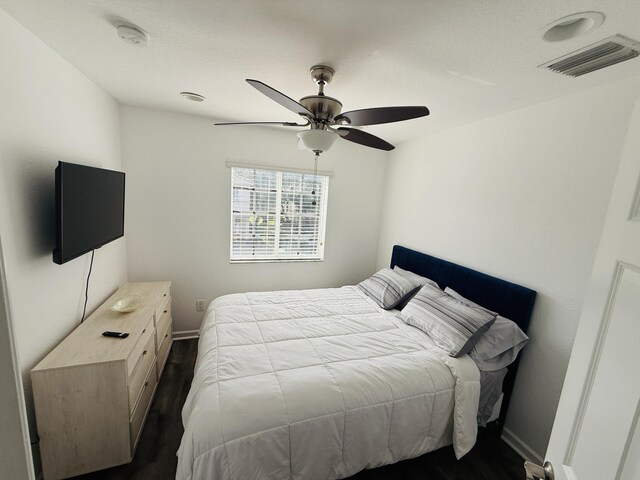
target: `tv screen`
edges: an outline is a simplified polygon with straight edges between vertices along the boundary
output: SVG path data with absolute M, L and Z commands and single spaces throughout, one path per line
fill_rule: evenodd
M 63 162 L 59 162 L 55 172 L 56 247 L 53 251 L 53 259 L 55 263 L 62 264 L 116 239 L 124 235 L 124 208 L 125 174 L 121 172 Z

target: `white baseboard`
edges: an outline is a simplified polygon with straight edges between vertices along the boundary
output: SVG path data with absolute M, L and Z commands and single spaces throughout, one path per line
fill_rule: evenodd
M 526 460 L 542 465 L 544 458 L 530 447 L 510 430 L 506 428 L 503 428 L 501 438 L 506 443 L 517 453 Z
M 199 330 L 189 330 L 185 331 L 174 331 L 173 334 L 173 340 L 178 340 L 195 339 L 199 338 Z

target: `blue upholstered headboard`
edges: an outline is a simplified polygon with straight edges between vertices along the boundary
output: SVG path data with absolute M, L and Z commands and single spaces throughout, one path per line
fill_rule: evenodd
M 470 300 L 516 322 L 523 331 L 527 332 L 536 296 L 536 291 L 530 289 L 468 268 L 436 257 L 400 246 L 395 244 L 392 251 L 391 268 L 397 266 L 433 280 L 443 289 L 449 287 Z M 504 423 L 519 361 L 517 359 L 509 368 L 503 384 L 503 390 L 504 396 L 500 416 L 498 420 L 500 429 Z

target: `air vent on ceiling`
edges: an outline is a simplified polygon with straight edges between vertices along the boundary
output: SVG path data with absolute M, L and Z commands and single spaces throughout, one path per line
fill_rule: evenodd
M 640 56 L 640 42 L 632 40 L 621 35 L 615 35 L 597 43 L 571 53 L 539 66 L 560 73 L 570 76 L 576 77 Z

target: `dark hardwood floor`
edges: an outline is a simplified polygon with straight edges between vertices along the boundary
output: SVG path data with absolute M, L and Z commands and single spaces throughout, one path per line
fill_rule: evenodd
M 133 461 L 129 464 L 73 478 L 77 480 L 174 480 L 177 463 L 176 453 L 183 431 L 181 419 L 181 411 L 192 380 L 197 348 L 197 340 L 186 340 L 174 342 Z M 492 431 L 480 429 L 478 441 L 472 451 L 458 462 L 451 447 L 446 447 L 417 458 L 370 470 L 365 470 L 347 480 L 523 480 L 525 476 L 522 459 Z
M 524 467 L 524 460 L 516 453 L 493 432 L 480 429 L 478 440 L 473 449 L 460 460 L 456 460 L 452 447 L 446 447 L 414 459 L 402 461 L 398 463 L 369 470 L 364 470 L 347 480 L 503 480 L 522 480 L 526 478 Z

